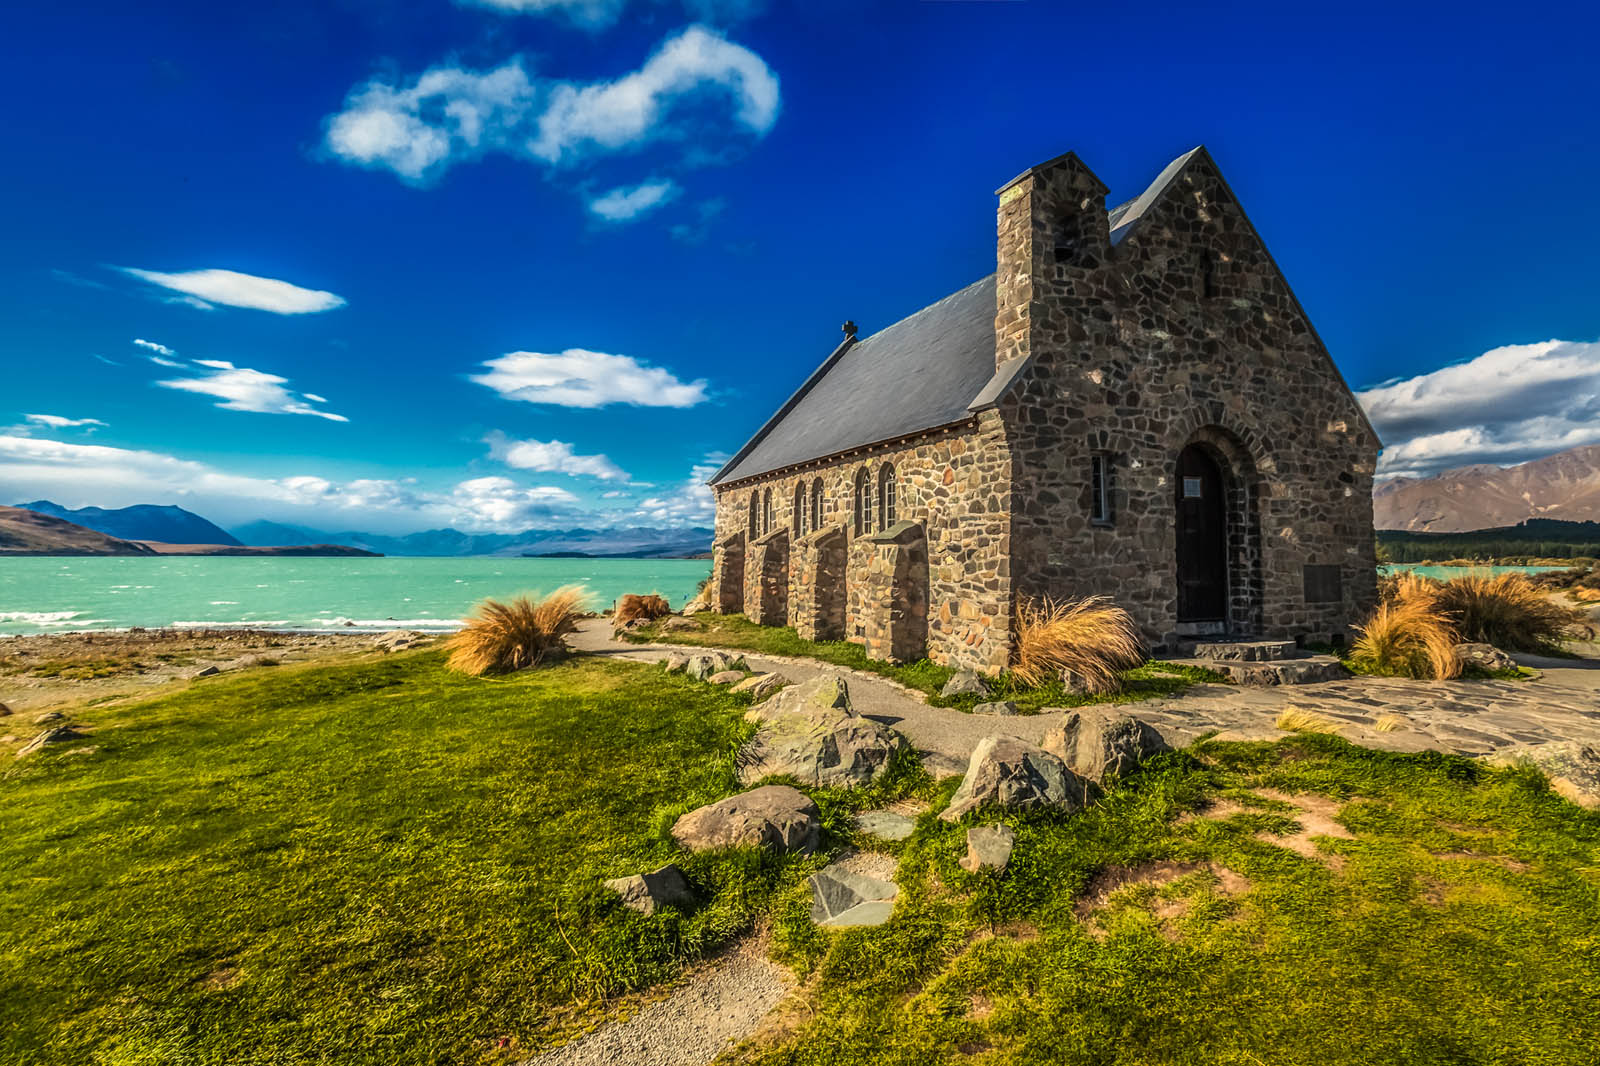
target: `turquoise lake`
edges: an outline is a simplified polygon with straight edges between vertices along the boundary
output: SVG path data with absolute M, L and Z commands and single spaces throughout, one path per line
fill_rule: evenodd
M 0 635 L 112 628 L 234 626 L 305 630 L 399 628 L 449 631 L 479 599 L 550 591 L 570 582 L 586 585 L 597 610 L 628 593 L 658 593 L 680 607 L 709 573 L 709 560 L 654 560 L 487 558 L 261 558 L 203 557 L 40 557 L 0 559 Z
M 1444 566 L 1425 566 L 1413 564 L 1388 564 L 1379 567 L 1382 573 L 1389 574 L 1405 571 L 1410 571 L 1424 577 L 1443 580 L 1471 574 L 1487 574 L 1494 576 L 1509 572 L 1534 573 L 1548 571 L 1570 569 L 1563 566 L 1488 565 L 1468 567 Z

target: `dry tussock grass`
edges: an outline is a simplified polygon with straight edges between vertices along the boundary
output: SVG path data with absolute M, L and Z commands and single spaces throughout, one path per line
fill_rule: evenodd
M 1280 712 L 1275 721 L 1276 728 L 1286 731 L 1332 734 L 1336 732 L 1342 723 L 1310 710 L 1294 705 L 1288 705 Z
M 1440 603 L 1436 583 L 1406 575 L 1396 584 L 1394 597 L 1383 601 L 1365 623 L 1356 627 L 1360 635 L 1352 647 L 1351 658 L 1381 673 L 1423 679 L 1445 679 L 1459 676 L 1462 668 L 1453 651 L 1459 639 L 1453 621 Z
M 639 595 L 629 594 L 623 596 L 618 603 L 613 616 L 613 625 L 619 627 L 637 620 L 649 622 L 665 616 L 671 613 L 670 604 L 660 595 Z
M 514 671 L 538 665 L 567 651 L 565 638 L 574 632 L 585 608 L 586 592 L 581 585 L 567 585 L 536 602 L 523 595 L 505 603 L 489 599 L 475 607 L 464 628 L 452 636 L 445 645 L 450 652 L 448 668 L 476 676 Z
M 1058 677 L 1063 669 L 1069 669 L 1084 679 L 1092 692 L 1099 694 L 1115 693 L 1121 686 L 1120 671 L 1141 665 L 1147 656 L 1144 640 L 1129 613 L 1103 597 L 1091 597 L 1077 601 L 1029 600 L 1019 605 L 1015 659 L 1012 668 L 1013 676 L 1024 685 L 1038 686 Z
M 1568 637 L 1580 635 L 1594 636 L 1583 611 L 1561 605 L 1539 588 L 1524 573 L 1508 572 L 1493 576 L 1485 572 L 1460 576 L 1438 585 L 1436 594 L 1439 606 L 1452 617 L 1461 640 L 1488 643 L 1507 651 L 1537 652 Z

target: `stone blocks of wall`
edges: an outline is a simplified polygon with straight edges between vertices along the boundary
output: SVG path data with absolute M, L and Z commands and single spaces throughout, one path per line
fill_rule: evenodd
M 845 633 L 847 537 L 845 526 L 834 526 L 817 531 L 796 541 L 791 552 L 788 602 L 791 623 L 802 640 L 841 640 Z
M 855 579 L 849 590 L 852 626 L 851 639 L 862 644 L 870 658 L 895 663 L 912 662 L 927 656 L 929 564 L 925 529 L 921 522 L 902 521 L 882 532 L 856 539 L 851 545 L 851 572 Z
M 745 568 L 747 548 L 743 531 L 723 537 L 714 544 L 711 576 L 707 591 L 707 599 L 713 612 L 727 614 L 738 613 L 743 610 L 745 591 Z
M 788 621 L 790 543 L 787 529 L 780 528 L 754 541 L 747 555 L 744 605 L 746 617 L 760 625 L 784 626 Z

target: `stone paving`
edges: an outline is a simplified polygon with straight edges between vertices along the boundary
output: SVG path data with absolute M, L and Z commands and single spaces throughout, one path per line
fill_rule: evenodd
M 1600 746 L 1600 647 L 1583 648 L 1587 657 L 1573 660 L 1518 656 L 1518 660 L 1543 672 L 1534 680 L 1424 682 L 1366 677 L 1304 685 L 1263 688 L 1199 684 L 1177 697 L 1119 705 L 1124 711 L 1159 728 L 1170 744 L 1179 746 L 1217 730 L 1238 737 L 1282 736 L 1273 724 L 1282 711 L 1293 706 L 1344 724 L 1341 733 L 1357 744 L 1402 750 L 1436 749 L 1477 756 L 1508 747 L 1570 739 Z M 818 661 L 744 653 L 751 670 L 779 671 L 796 683 L 830 672 L 848 675 L 852 703 L 858 713 L 899 730 L 922 754 L 935 774 L 960 774 L 979 740 L 995 733 L 1016 736 L 1037 744 L 1064 720 L 1065 713 L 995 717 L 929 706 L 919 694 L 877 675 L 855 672 Z M 616 644 L 607 621 L 586 621 L 573 643 L 582 650 L 640 661 L 654 661 L 684 646 Z M 1385 715 L 1402 720 L 1379 723 Z

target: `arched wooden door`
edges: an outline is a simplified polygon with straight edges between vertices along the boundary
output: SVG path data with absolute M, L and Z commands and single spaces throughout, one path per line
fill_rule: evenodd
M 1175 483 L 1177 576 L 1178 580 L 1178 623 L 1227 623 L 1228 598 L 1228 561 L 1225 486 L 1222 470 L 1209 451 L 1198 445 L 1189 445 L 1179 455 Z

